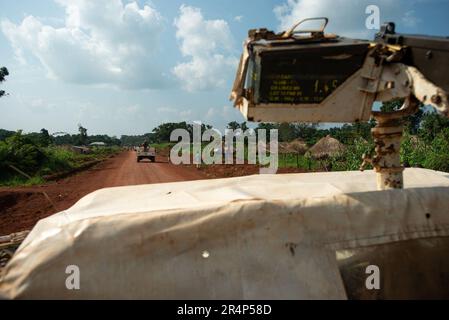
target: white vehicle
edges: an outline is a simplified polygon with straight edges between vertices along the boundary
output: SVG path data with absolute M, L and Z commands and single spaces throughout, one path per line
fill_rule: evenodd
M 149 146 L 147 147 L 139 147 L 137 150 L 137 162 L 139 162 L 144 159 L 148 159 L 152 162 L 155 162 L 156 153 L 155 148 Z
M 374 171 L 334 172 L 252 176 L 233 178 L 118 187 L 99 190 L 86 196 L 70 208 L 40 221 L 22 243 L 4 269 L 0 278 L 0 298 L 15 299 L 356 299 L 449 299 L 449 219 L 447 204 L 449 193 L 449 174 L 425 169 L 407 168 L 404 172 L 404 190 L 377 190 Z M 80 290 L 68 290 L 75 282 L 75 277 L 79 278 Z

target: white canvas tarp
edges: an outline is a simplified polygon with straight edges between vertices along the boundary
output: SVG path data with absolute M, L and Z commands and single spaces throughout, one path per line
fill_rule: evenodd
M 335 250 L 427 237 L 449 236 L 449 174 L 422 169 L 406 169 L 404 173 L 405 190 L 376 191 L 374 172 L 345 172 L 275 175 L 260 175 L 237 178 L 122 187 L 99 190 L 86 196 L 71 208 L 40 221 L 25 240 L 7 266 L 0 284 L 0 293 L 7 298 L 55 298 L 70 299 L 111 298 L 140 299 L 345 299 L 346 295 L 336 261 Z M 66 286 L 66 268 L 70 265 L 78 266 L 80 273 L 80 290 L 68 290 Z

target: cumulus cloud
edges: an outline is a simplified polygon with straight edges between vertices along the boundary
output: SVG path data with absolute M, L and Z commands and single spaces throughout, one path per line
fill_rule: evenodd
M 380 23 L 387 21 L 395 21 L 399 23 L 410 20 L 413 16 L 413 12 L 407 11 L 408 2 L 404 0 L 359 0 L 355 1 L 341 0 L 324 0 L 320 1 L 312 0 L 288 0 L 283 4 L 275 7 L 274 12 L 279 22 L 279 30 L 286 30 L 300 20 L 312 17 L 320 17 L 324 16 L 330 19 L 329 25 L 326 31 L 349 37 L 362 38 L 370 38 L 374 30 L 368 30 L 365 26 L 365 21 L 368 16 L 365 12 L 366 7 L 370 5 L 377 5 L 380 10 Z
M 65 10 L 65 18 L 62 26 L 56 27 L 44 23 L 39 19 L 30 15 L 17 25 L 7 20 L 1 21 L 1 29 L 12 45 L 18 58 L 24 63 L 30 55 L 38 59 L 48 72 L 48 76 L 69 82 L 83 84 L 108 84 L 121 87 L 137 89 L 146 88 L 157 88 L 163 86 L 163 77 L 158 65 L 154 63 L 152 57 L 157 54 L 159 37 L 163 27 L 163 19 L 158 11 L 148 5 L 141 7 L 135 2 L 125 4 L 120 0 L 56 0 Z
M 184 57 L 188 57 L 191 61 L 180 63 L 175 66 L 172 71 L 177 78 L 181 81 L 183 88 L 189 91 L 206 90 L 224 86 L 229 77 L 234 70 L 238 61 L 236 57 L 232 54 L 233 41 L 228 23 L 223 20 L 205 20 L 200 9 L 184 5 L 180 7 L 180 13 L 174 22 L 176 29 L 176 38 L 178 39 L 181 52 Z

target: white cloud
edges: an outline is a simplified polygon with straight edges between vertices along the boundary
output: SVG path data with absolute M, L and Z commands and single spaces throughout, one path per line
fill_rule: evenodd
M 421 19 L 420 19 L 415 16 L 415 12 L 414 10 L 410 10 L 406 12 L 401 20 L 402 24 L 408 27 L 414 27 L 419 23 L 421 22 Z
M 235 16 L 234 19 L 235 21 L 240 22 L 243 20 L 243 16 L 241 15 L 237 16 Z
M 175 118 L 180 119 L 186 120 L 187 119 L 192 115 L 192 110 L 190 109 L 181 109 L 181 107 L 176 108 L 172 107 L 160 107 L 156 109 L 159 114 L 168 115 L 170 115 Z
M 110 117 L 111 115 L 114 120 L 121 120 L 126 119 L 129 121 L 134 121 L 139 118 L 141 118 L 142 112 L 141 108 L 139 104 L 132 104 L 130 105 L 126 105 L 118 106 L 114 108 L 114 112 L 111 112 Z
M 160 113 L 176 113 L 177 111 L 177 109 L 169 107 L 159 107 L 158 109 L 157 107 L 157 112 Z
M 1 29 L 14 48 L 17 56 L 22 62 L 28 60 L 28 53 L 37 58 L 46 69 L 51 77 L 74 83 L 87 84 L 106 84 L 129 88 L 155 88 L 163 86 L 163 77 L 159 68 L 152 58 L 157 53 L 160 34 L 163 28 L 163 20 L 160 14 L 153 8 L 147 5 L 141 7 L 135 2 L 123 4 L 121 0 L 56 0 L 65 10 L 64 25 L 57 27 L 44 24 L 41 20 L 29 15 L 18 25 L 6 20 L 1 21 Z
M 234 107 L 229 105 L 226 105 L 222 107 L 212 107 L 208 108 L 204 118 L 205 122 L 210 124 L 219 129 L 224 129 L 229 122 L 234 121 L 242 122 L 245 121 L 241 113 Z
M 305 18 L 318 17 L 329 17 L 329 24 L 326 30 L 329 32 L 336 33 L 343 36 L 358 38 L 371 38 L 374 31 L 366 29 L 365 22 L 368 16 L 365 12 L 367 5 L 377 5 L 380 10 L 380 23 L 387 21 L 394 21 L 398 24 L 402 24 L 409 14 L 407 10 L 408 2 L 404 0 L 359 0 L 355 1 L 341 0 L 324 0 L 320 1 L 312 0 L 287 0 L 287 2 L 274 8 L 274 12 L 279 22 L 279 30 L 288 30 L 297 22 Z
M 19 97 L 28 110 L 34 113 L 47 113 L 52 112 L 57 108 L 57 104 L 46 99 L 37 97 L 38 98 L 29 98 Z
M 216 109 L 214 108 L 209 108 L 206 114 L 206 119 L 211 119 L 215 117 L 217 112 L 216 113 Z
M 224 86 L 229 77 L 235 70 L 238 60 L 232 53 L 233 45 L 233 41 L 228 23 L 223 20 L 205 20 L 200 9 L 182 5 L 180 9 L 180 14 L 175 20 L 174 24 L 177 29 L 176 36 L 180 43 L 180 49 L 183 56 L 190 58 L 190 61 L 181 63 L 175 66 L 172 71 L 177 78 L 182 82 L 183 88 L 189 91 L 206 90 Z
M 192 113 L 192 110 L 190 109 L 182 111 L 178 114 L 182 117 L 185 117 L 186 119 L 191 117 Z

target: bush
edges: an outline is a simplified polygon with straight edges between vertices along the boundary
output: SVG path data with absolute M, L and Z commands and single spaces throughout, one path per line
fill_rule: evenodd
M 431 147 L 425 158 L 424 157 L 423 166 L 426 168 L 441 171 L 449 172 L 449 128 L 444 129 L 444 130 L 437 134 L 435 138 L 430 145 Z
M 435 135 L 435 138 L 428 143 L 423 138 L 405 133 L 402 141 L 400 153 L 401 161 L 406 167 L 418 167 L 441 171 L 449 172 L 449 128 L 445 128 Z M 368 154 L 374 150 L 374 142 L 368 143 L 362 139 L 356 139 L 353 145 L 348 146 L 343 154 L 328 160 L 333 171 L 358 170 L 362 162 L 362 157 L 364 153 Z M 371 166 L 367 166 L 366 169 L 371 169 Z
M 445 128 L 435 135 L 435 137 L 427 143 L 422 139 L 415 136 L 405 135 L 404 138 L 401 149 L 401 159 L 403 163 L 412 167 L 421 167 L 434 170 L 449 172 L 449 128 Z
M 59 147 L 49 147 L 45 149 L 46 155 L 46 159 L 39 173 L 43 175 L 47 175 L 63 171 L 70 169 L 74 167 L 74 161 L 77 155 L 73 152 Z
M 33 144 L 29 139 L 22 135 L 21 130 L 12 136 L 7 138 L 3 141 L 0 142 L 0 167 L 4 173 L 12 170 L 10 165 L 12 165 L 28 174 L 33 175 L 38 169 L 45 159 L 45 156 L 40 149 Z
M 428 148 L 424 141 L 416 136 L 412 136 L 407 133 L 405 133 L 402 141 L 400 153 L 401 158 L 401 162 L 407 167 L 423 167 L 427 156 Z
M 345 151 L 340 155 L 333 157 L 329 159 L 330 166 L 333 171 L 350 171 L 359 170 L 362 163 L 363 154 L 370 154 L 374 149 L 374 144 L 372 141 L 368 142 L 362 138 L 355 138 L 353 144 L 346 147 Z M 365 168 L 368 169 L 373 169 L 370 165 Z
M 68 149 L 55 146 L 43 147 L 39 147 L 33 139 L 24 135 L 19 131 L 13 135 L 0 142 L 0 184 L 5 185 L 34 184 L 43 182 L 42 176 L 63 172 L 78 167 L 87 161 L 104 158 L 109 155 L 120 151 L 120 147 L 110 147 L 94 148 L 91 154 L 79 154 Z M 24 172 L 33 178 L 28 179 L 11 167 L 12 166 Z

